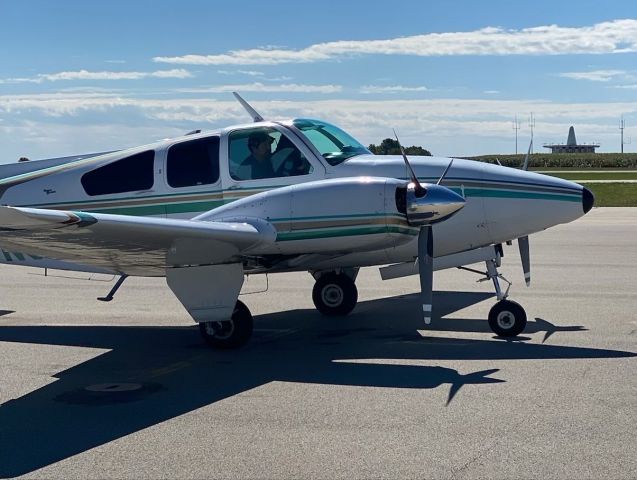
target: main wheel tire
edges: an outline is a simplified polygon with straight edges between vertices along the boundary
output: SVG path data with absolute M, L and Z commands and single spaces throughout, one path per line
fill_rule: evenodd
M 522 306 L 515 302 L 506 300 L 502 300 L 494 305 L 490 310 L 488 319 L 489 325 L 493 332 L 502 337 L 512 337 L 516 336 L 522 332 L 526 326 L 527 321 L 526 314 Z
M 203 322 L 199 324 L 199 329 L 202 336 L 208 345 L 214 348 L 221 349 L 232 349 L 242 347 L 250 338 L 253 331 L 253 318 L 247 306 L 242 302 L 237 300 L 234 310 L 229 321 Z
M 358 297 L 357 289 L 353 280 L 346 275 L 342 274 L 329 273 L 321 276 L 316 282 L 313 289 L 312 296 L 315 307 L 323 314 L 329 316 L 344 316 L 350 313 L 356 305 Z

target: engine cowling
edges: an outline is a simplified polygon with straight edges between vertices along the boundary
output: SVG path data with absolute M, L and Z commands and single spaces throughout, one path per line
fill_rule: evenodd
M 416 226 L 430 225 L 440 222 L 449 218 L 459 211 L 465 205 L 465 199 L 447 187 L 435 184 L 425 184 L 417 185 L 412 182 L 396 191 L 396 201 L 398 209 L 406 215 L 409 225 Z

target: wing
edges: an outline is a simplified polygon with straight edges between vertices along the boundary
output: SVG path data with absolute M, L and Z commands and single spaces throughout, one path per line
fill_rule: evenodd
M 11 207 L 1 206 L 0 211 L 0 247 L 29 254 L 49 257 L 107 269 L 118 273 L 149 276 L 164 276 L 166 267 L 193 265 L 211 265 L 236 261 L 241 252 L 261 244 L 273 242 L 277 233 L 270 224 L 264 221 L 255 221 L 251 224 L 184 220 L 51 210 Z

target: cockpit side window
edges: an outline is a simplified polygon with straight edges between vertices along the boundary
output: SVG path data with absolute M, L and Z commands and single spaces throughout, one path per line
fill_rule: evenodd
M 170 186 L 174 188 L 212 184 L 218 181 L 219 177 L 219 150 L 220 140 L 218 136 L 187 141 L 171 146 L 168 151 L 167 158 L 167 181 Z
M 93 170 L 84 174 L 81 179 L 82 186 L 88 195 L 93 196 L 146 190 L 151 189 L 154 183 L 154 160 L 155 152 L 151 150 L 133 155 L 113 162 Z
M 229 169 L 231 177 L 236 180 L 251 180 L 291 176 L 306 175 L 312 172 L 313 168 L 303 154 L 290 139 L 274 128 L 268 127 L 260 127 L 232 132 L 229 137 Z

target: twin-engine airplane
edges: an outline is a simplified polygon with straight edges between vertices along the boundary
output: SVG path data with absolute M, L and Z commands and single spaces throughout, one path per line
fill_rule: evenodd
M 486 278 L 493 280 L 498 301 L 489 312 L 489 326 L 500 336 L 516 336 L 526 327 L 526 314 L 520 305 L 507 299 L 509 289 L 501 290 L 499 270 L 503 243 L 518 239 L 526 282 L 530 281 L 528 234 L 577 219 L 591 209 L 595 200 L 589 190 L 575 183 L 522 170 L 459 159 L 374 155 L 342 129 L 318 120 L 265 121 L 246 101 L 234 94 L 255 122 L 205 133 L 193 132 L 185 136 L 122 151 L 0 166 L 0 261 L 6 263 L 122 275 L 105 300 L 109 300 L 127 276 L 165 276 L 169 287 L 199 325 L 202 336 L 214 348 L 236 348 L 247 342 L 254 326 L 250 310 L 238 298 L 246 274 L 308 270 L 316 280 L 311 296 L 317 309 L 325 315 L 347 315 L 357 304 L 356 276 L 361 266 L 380 265 L 383 279 L 419 274 L 424 322 L 431 323 L 433 271 L 486 261 Z

